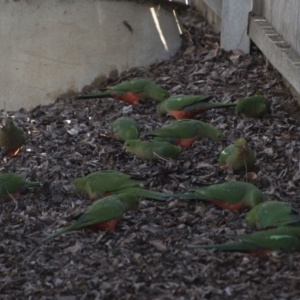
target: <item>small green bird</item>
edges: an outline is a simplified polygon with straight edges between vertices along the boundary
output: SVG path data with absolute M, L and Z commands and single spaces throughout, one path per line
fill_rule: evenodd
M 271 111 L 271 105 L 269 101 L 262 96 L 260 95 L 256 95 L 242 99 L 237 103 L 236 108 L 236 113 L 239 115 L 243 114 L 247 117 L 251 117 L 256 118 L 262 117 L 266 113 Z
M 111 131 L 114 138 L 118 140 L 123 142 L 130 139 L 138 139 L 139 137 L 139 128 L 137 123 L 134 119 L 127 117 L 121 117 L 112 122 L 111 127 Z
M 254 207 L 263 201 L 263 194 L 257 187 L 252 184 L 245 182 L 233 181 L 223 183 L 200 187 L 195 187 L 190 189 L 191 192 L 184 195 L 186 195 L 185 199 L 192 199 L 204 201 L 211 203 L 218 207 L 222 209 L 227 209 L 233 211 L 237 211 L 245 209 Z
M 0 147 L 6 147 L 6 151 L 5 155 L 10 157 L 15 156 L 16 156 L 22 147 L 25 141 L 25 135 L 23 131 L 19 127 L 15 125 L 11 117 L 7 117 L 2 120 L 2 127 L 0 130 Z
M 264 229 L 274 227 L 286 226 L 295 225 L 300 226 L 300 217 L 298 212 L 293 209 L 290 205 L 284 202 L 276 201 L 266 201 L 268 202 L 261 203 L 250 210 L 247 214 L 245 219 L 248 225 L 252 227 L 256 227 L 259 229 Z
M 113 194 L 117 194 L 130 192 L 132 194 L 149 199 L 158 200 L 162 201 L 169 198 L 178 196 L 175 194 L 162 193 L 148 190 L 140 187 L 145 181 L 133 179 L 131 176 L 118 171 L 112 170 L 102 170 L 100 171 L 92 172 L 86 176 L 74 179 L 72 183 L 74 185 L 76 193 L 81 193 L 87 195 L 91 199 L 95 199 L 103 196 L 107 196 Z
M 206 123 L 198 120 L 193 120 L 187 119 L 185 120 L 179 120 L 164 126 L 160 128 L 150 132 L 145 133 L 145 136 L 154 136 L 154 141 L 163 141 L 168 142 L 181 147 L 187 150 L 193 143 L 193 142 L 201 138 L 208 138 L 214 141 L 220 141 L 225 139 L 224 135 L 222 132 Z
M 140 99 L 151 99 L 159 101 L 162 101 L 170 97 L 169 92 L 161 87 L 155 83 L 151 81 L 143 79 L 134 79 L 132 80 L 123 82 L 113 86 L 108 87 L 103 91 L 80 96 L 76 99 L 90 99 L 112 97 L 116 99 L 116 100 L 120 100 L 128 103 L 134 106 L 138 104 Z
M 27 182 L 24 174 L 6 173 L 0 173 L 0 200 L 7 201 L 12 200 L 11 196 L 17 196 L 23 192 L 24 192 L 29 188 L 37 187 L 43 185 L 43 183 L 39 182 Z
M 132 176 L 126 174 L 115 170 L 102 170 L 93 172 L 83 177 L 75 178 L 72 183 L 74 185 L 76 193 L 83 193 L 87 195 L 91 199 L 93 199 L 104 196 L 107 196 L 107 193 L 110 193 L 123 190 L 129 188 L 133 187 L 137 187 L 144 182 L 142 181 L 133 179 Z
M 131 140 L 127 140 L 124 144 L 123 148 L 125 152 L 128 152 L 134 154 L 141 159 L 160 159 L 158 158 L 169 159 L 167 158 L 177 159 L 182 150 L 181 148 L 173 145 L 167 142 L 157 141 L 151 141 Z
M 255 156 L 253 151 L 248 145 L 247 141 L 243 138 L 239 138 L 232 144 L 226 147 L 221 153 L 219 157 L 220 169 L 231 168 L 234 170 L 238 171 L 242 170 L 251 171 L 251 169 L 253 169 L 255 161 Z
M 61 230 L 60 230 L 44 239 L 43 242 L 45 242 L 62 234 L 71 231 L 83 228 L 87 228 L 91 230 L 106 230 L 110 232 L 113 232 L 117 223 L 127 211 L 132 210 L 138 208 L 139 202 L 138 196 L 127 193 L 122 194 L 114 195 L 99 199 L 95 201 L 82 213 L 78 216 L 76 222 L 69 226 Z
M 169 113 L 178 120 L 181 119 L 187 119 L 192 118 L 197 115 L 207 110 L 212 109 L 224 108 L 236 106 L 236 103 L 207 103 L 214 96 L 194 95 L 175 95 L 177 96 L 172 96 L 157 105 L 157 113 L 161 116 L 165 115 Z
M 230 242 L 222 244 L 200 245 L 188 245 L 188 248 L 199 249 L 214 249 L 226 251 L 234 251 L 249 252 L 255 254 L 264 254 L 274 250 L 281 251 L 291 251 L 300 250 L 300 227 L 281 227 L 264 231 L 255 232 L 251 234 L 239 235 L 233 238 L 240 240 L 236 242 Z

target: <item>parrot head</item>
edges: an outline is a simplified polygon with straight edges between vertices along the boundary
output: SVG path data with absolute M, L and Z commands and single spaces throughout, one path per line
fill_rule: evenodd
M 162 116 L 162 115 L 166 114 L 166 101 L 164 101 L 160 103 L 156 106 L 156 111 L 158 115 Z
M 140 141 L 141 140 L 128 140 L 124 143 L 123 147 L 123 151 L 126 152 L 130 152 L 134 150 L 137 146 Z
M 240 138 L 236 140 L 235 139 L 234 146 L 236 150 L 237 148 L 239 152 L 242 153 L 247 153 L 248 149 L 248 145 L 246 140 L 244 138 Z
M 147 95 L 147 98 L 153 99 L 159 101 L 163 101 L 170 97 L 170 95 L 168 91 L 162 88 L 154 83 L 150 83 L 152 84 L 149 84 L 144 88 Z
M 216 130 L 211 137 L 212 140 L 217 141 L 221 141 L 225 140 L 225 136 L 224 135 L 221 131 L 217 130 Z
M 14 123 L 13 122 L 12 118 L 8 117 L 4 118 L 2 120 L 2 127 L 4 130 L 12 127 Z

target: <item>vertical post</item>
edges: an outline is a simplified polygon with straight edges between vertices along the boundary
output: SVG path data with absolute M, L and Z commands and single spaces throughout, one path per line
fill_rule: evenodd
M 230 50 L 241 49 L 245 53 L 249 53 L 250 47 L 250 39 L 247 34 L 248 24 L 248 18 L 249 14 L 252 10 L 252 0 L 223 0 L 222 7 L 222 16 L 221 39 L 221 48 L 226 50 Z
M 257 15 L 262 15 L 262 12 L 263 0 L 253 0 L 253 12 Z

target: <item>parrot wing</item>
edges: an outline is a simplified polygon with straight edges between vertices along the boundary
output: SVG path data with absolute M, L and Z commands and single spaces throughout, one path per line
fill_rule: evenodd
M 289 251 L 293 250 L 300 249 L 300 228 L 290 227 L 286 227 L 282 228 L 278 228 L 264 231 L 255 232 L 251 234 L 235 236 L 237 237 L 234 237 L 242 242 L 237 242 L 221 244 L 213 245 L 188 245 L 189 248 L 200 249 L 215 249 L 231 251 L 256 251 L 261 249 L 272 250 L 276 250 Z
M 116 196 L 110 196 L 105 198 L 94 201 L 82 214 L 78 216 L 77 221 L 71 225 L 61 230 L 60 230 L 44 239 L 43 242 L 47 241 L 69 231 L 71 231 L 86 227 L 117 218 L 120 218 L 125 212 L 125 207 L 123 202 Z

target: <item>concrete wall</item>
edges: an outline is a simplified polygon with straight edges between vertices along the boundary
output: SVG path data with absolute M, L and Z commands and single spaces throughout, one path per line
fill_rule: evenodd
M 79 91 L 100 75 L 107 75 L 114 70 L 120 72 L 132 67 L 146 66 L 155 62 L 166 59 L 175 54 L 181 44 L 177 22 L 173 11 L 157 7 L 153 8 L 150 4 L 139 4 L 135 2 L 121 2 L 94 0 L 53 0 L 45 1 L 37 0 L 23 1 L 0 0 L 1 9 L 0 14 L 0 109 L 11 110 L 16 110 L 22 107 L 29 109 L 40 104 L 52 103 L 58 96 L 69 91 Z

